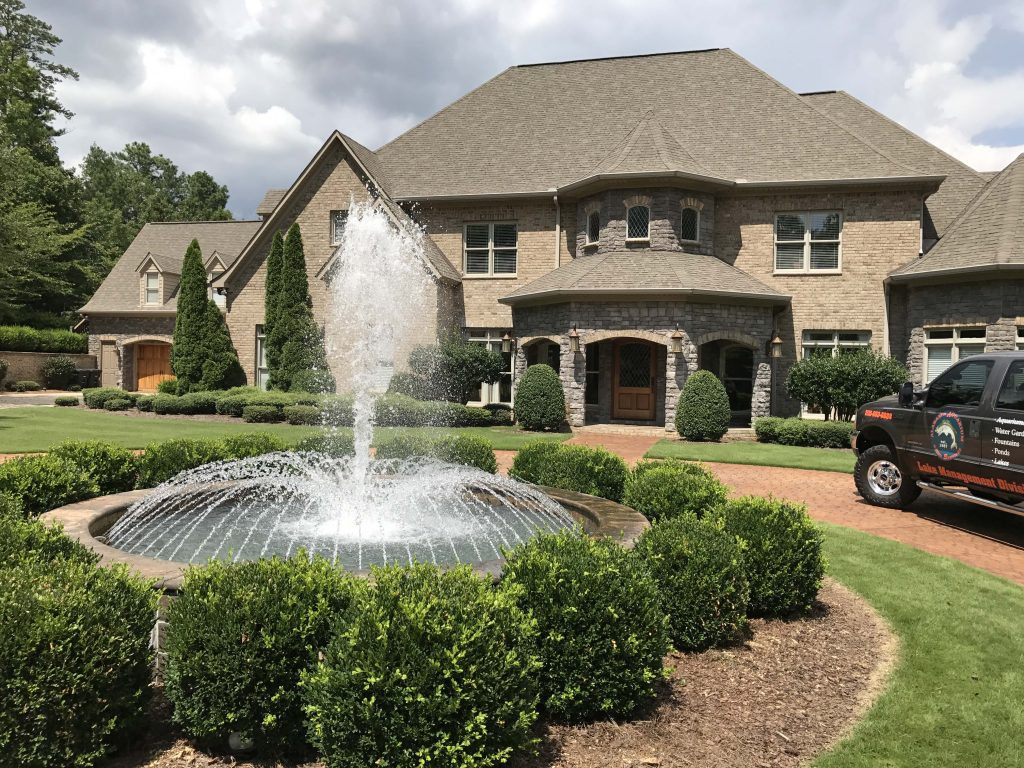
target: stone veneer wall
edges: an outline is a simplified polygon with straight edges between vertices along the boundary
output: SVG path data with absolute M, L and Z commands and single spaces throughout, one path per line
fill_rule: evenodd
M 101 346 L 104 341 L 115 341 L 119 364 L 116 385 L 130 390 L 135 388 L 134 356 L 124 348 L 135 343 L 150 341 L 172 343 L 175 321 L 174 316 L 157 316 L 153 317 L 137 316 L 107 317 L 94 316 L 89 318 L 89 354 L 95 356 L 98 365 L 102 366 Z
M 96 368 L 98 364 L 96 356 L 92 354 L 8 351 L 0 350 L 0 359 L 7 363 L 8 368 L 2 382 L 9 383 L 20 381 L 34 381 L 43 385 L 42 366 L 48 361 L 58 357 L 65 357 L 70 358 L 78 369 L 89 369 Z
M 639 248 L 712 254 L 714 250 L 714 221 L 715 200 L 712 195 L 674 188 L 645 188 L 641 189 L 614 189 L 583 198 L 577 204 L 575 240 L 577 252 L 586 254 Z M 651 211 L 650 244 L 626 243 L 626 215 L 629 207 L 636 204 L 647 205 Z M 680 241 L 681 216 L 684 205 L 691 205 L 699 210 L 699 241 L 694 243 Z M 586 243 L 588 216 L 594 211 L 599 212 L 601 225 L 599 242 L 595 245 Z
M 720 339 L 730 339 L 749 344 L 753 349 L 755 372 L 753 418 L 771 413 L 771 366 L 765 350 L 773 327 L 772 307 L 757 305 L 648 301 L 629 302 L 610 300 L 602 302 L 576 302 L 514 308 L 513 318 L 518 340 L 515 363 L 515 377 L 517 381 L 526 369 L 526 346 L 536 339 L 545 338 L 558 343 L 561 349 L 561 377 L 566 396 L 568 420 L 573 427 L 586 424 L 585 383 L 586 369 L 584 345 L 624 337 L 642 338 L 659 344 L 656 390 L 663 399 L 656 412 L 658 422 L 672 430 L 679 393 L 687 377 L 698 368 L 698 349 L 701 344 Z M 603 344 L 599 377 L 610 387 L 610 376 L 604 373 L 613 363 L 609 346 Z M 581 352 L 575 355 L 569 351 L 568 331 L 575 325 L 580 336 Z M 683 333 L 682 354 L 669 352 L 670 337 L 677 327 Z M 606 412 L 600 404 L 597 411 L 598 418 L 610 413 L 610 403 Z

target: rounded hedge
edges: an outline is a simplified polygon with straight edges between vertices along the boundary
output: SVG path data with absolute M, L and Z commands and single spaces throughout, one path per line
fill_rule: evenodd
M 357 585 L 354 579 L 319 556 L 311 560 L 302 552 L 287 560 L 275 558 L 232 564 L 215 561 L 204 567 L 187 569 L 180 596 L 171 604 L 168 616 L 165 692 L 174 709 L 174 719 L 192 737 L 223 748 L 234 731 L 254 740 L 257 750 L 267 754 L 302 755 L 309 751 L 298 683 L 301 672 L 311 666 L 331 639 L 334 621 L 347 610 Z
M 133 401 L 127 398 L 112 398 L 105 401 L 103 408 L 108 411 L 126 411 L 133 408 Z
M 498 468 L 495 453 L 488 443 L 481 439 L 463 435 L 444 435 L 437 437 L 401 434 L 379 444 L 376 451 L 376 459 L 402 459 L 418 456 L 434 458 L 446 462 L 476 467 L 486 472 L 496 473 Z
M 295 425 L 319 425 L 323 423 L 323 419 L 320 407 L 309 405 L 301 405 L 297 404 L 284 407 L 283 412 L 284 419 L 290 424 Z
M 621 502 L 626 478 L 629 472 L 628 467 L 621 458 L 602 448 L 551 442 L 539 442 L 529 444 L 519 451 L 510 470 L 510 476 L 529 482 L 597 496 Z
M 501 588 L 511 591 L 520 607 L 537 621 L 540 654 L 543 665 L 540 673 L 541 707 L 555 719 L 575 721 L 628 714 L 653 697 L 656 682 L 663 676 L 663 657 L 669 649 L 668 622 L 656 581 L 641 561 L 610 539 L 593 539 L 576 531 L 541 535 L 508 552 Z
M 748 496 L 728 502 L 720 509 L 725 531 L 745 541 L 744 559 L 750 588 L 749 613 L 753 616 L 778 616 L 810 609 L 820 588 L 825 566 L 822 550 L 822 535 L 813 524 L 802 505 L 763 497 Z
M 156 395 L 141 395 L 136 398 L 135 402 L 137 410 L 145 412 L 153 412 L 156 398 Z
M 546 364 L 536 364 L 528 367 L 516 386 L 514 414 L 517 422 L 525 429 L 535 431 L 560 429 L 566 420 L 566 401 L 561 381 L 557 372 Z
M 701 650 L 733 641 L 745 627 L 749 596 L 749 589 L 741 546 L 736 537 L 726 533 L 719 521 L 680 517 L 656 525 L 644 532 L 636 544 L 634 556 L 641 558 L 659 584 L 664 605 L 669 617 L 669 635 L 675 647 L 681 650 Z
M 157 385 L 157 391 L 159 394 L 178 395 L 178 382 L 176 378 L 170 378 L 159 381 Z
M 302 675 L 310 738 L 330 768 L 362 768 L 369 765 L 489 766 L 503 764 L 518 750 L 531 743 L 531 728 L 537 716 L 538 676 L 534 621 L 517 605 L 518 594 L 511 590 L 494 590 L 488 578 L 477 576 L 465 565 L 444 572 L 431 565 L 373 570 L 373 587 L 357 592 L 349 611 L 341 618 L 337 635 L 314 671 Z
M 49 454 L 18 458 L 0 464 L 0 493 L 9 494 L 19 501 L 27 516 L 36 516 L 52 509 L 99 495 L 100 490 L 96 480 L 84 474 L 76 464 L 63 458 Z
M 101 494 L 111 494 L 131 490 L 136 486 L 139 460 L 128 448 L 102 441 L 83 441 L 71 440 L 60 443 L 50 451 L 50 455 L 66 460 L 78 467 L 81 473 L 96 484 Z
M 222 442 L 214 440 L 181 438 L 148 445 L 139 461 L 139 471 L 138 488 L 147 488 L 154 487 L 170 479 L 182 471 L 209 463 L 226 460 L 232 458 Z
M 679 516 L 690 515 L 699 517 L 719 507 L 728 498 L 728 489 L 707 469 L 697 464 L 679 461 L 661 462 L 640 462 L 625 480 L 623 503 L 640 512 L 652 522 L 668 520 Z
M 545 470 L 550 459 L 561 447 L 561 443 L 551 440 L 544 440 L 529 443 L 523 446 L 516 454 L 509 472 L 509 476 L 526 482 L 541 484 Z
M 285 451 L 289 448 L 284 441 L 276 436 L 265 432 L 251 432 L 227 437 L 222 442 L 226 454 L 233 459 L 242 459 L 277 452 Z
M 77 366 L 71 358 L 62 355 L 46 360 L 40 367 L 40 373 L 47 388 L 54 389 L 65 389 L 77 380 Z
M 54 401 L 54 405 L 58 407 L 77 407 L 81 401 L 77 396 L 57 396 Z
M 20 381 L 10 382 L 5 386 L 8 390 L 16 392 L 22 392 L 39 391 L 45 388 L 37 382 L 30 380 L 22 380 Z
M 250 423 L 277 423 L 284 420 L 284 415 L 282 409 L 272 405 L 248 405 L 242 408 L 242 417 L 245 422 Z
M 29 559 L 14 567 L 0 568 L 0 751 L 6 764 L 39 768 L 90 767 L 122 743 L 142 723 L 149 690 L 151 667 L 150 636 L 156 604 L 156 592 L 122 566 L 103 568 L 75 559 Z
M 314 452 L 336 457 L 354 456 L 355 451 L 353 435 L 345 432 L 329 433 L 310 436 L 301 440 L 295 447 L 296 451 Z
M 711 371 L 697 370 L 686 379 L 677 406 L 675 421 L 676 430 L 685 439 L 693 441 L 719 441 L 728 431 L 731 414 L 727 393 L 721 381 Z
M 852 422 L 842 421 L 824 421 L 796 418 L 762 417 L 754 421 L 755 435 L 760 442 L 810 447 L 835 448 L 844 449 L 849 448 L 854 426 Z
M 126 399 L 134 403 L 138 396 L 123 389 L 110 387 L 102 387 L 100 388 L 88 388 L 82 391 L 83 399 L 87 407 L 95 409 L 102 409 L 108 400 L 117 398 L 122 399 Z

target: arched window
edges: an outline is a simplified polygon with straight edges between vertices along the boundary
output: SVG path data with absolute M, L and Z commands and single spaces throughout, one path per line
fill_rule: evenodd
M 627 214 L 627 240 L 649 240 L 650 211 L 648 207 L 640 205 L 629 207 Z
M 599 242 L 600 232 L 600 217 L 599 212 L 595 211 L 589 214 L 587 224 L 586 242 L 590 244 Z
M 695 242 L 699 240 L 699 212 L 696 208 L 690 207 L 686 207 L 682 210 L 680 240 L 686 242 Z

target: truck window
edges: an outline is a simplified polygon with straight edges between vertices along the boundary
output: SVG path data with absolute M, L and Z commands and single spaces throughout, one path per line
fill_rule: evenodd
M 963 405 L 970 406 L 979 404 L 994 363 L 990 360 L 969 360 L 948 370 L 933 381 L 929 388 L 925 407 L 940 408 L 951 405 Z
M 1024 411 L 1024 361 L 1014 361 L 1009 367 L 1000 389 L 995 408 L 1009 410 Z

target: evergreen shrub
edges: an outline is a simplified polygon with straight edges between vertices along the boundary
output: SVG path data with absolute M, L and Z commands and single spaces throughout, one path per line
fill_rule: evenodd
M 515 417 L 517 421 L 524 429 L 535 431 L 560 429 L 566 421 L 566 402 L 562 384 L 557 372 L 549 366 L 542 364 L 529 366 L 521 378 L 516 390 Z
M 471 466 L 493 474 L 497 472 L 497 463 L 494 451 L 489 444 L 478 438 L 462 435 L 444 435 L 436 437 L 401 434 L 380 443 L 377 447 L 376 459 L 404 459 L 416 456 L 433 458 L 446 462 Z
M 676 413 L 675 425 L 678 433 L 687 440 L 696 441 L 719 441 L 728 431 L 731 414 L 727 393 L 721 381 L 711 371 L 699 370 L 689 376 L 684 383 Z
M 728 489 L 709 471 L 701 465 L 682 461 L 642 462 L 626 478 L 623 498 L 624 504 L 638 511 L 652 522 L 668 520 L 680 516 L 703 517 L 707 512 L 716 510 L 728 498 Z
M 77 381 L 77 366 L 71 358 L 61 355 L 47 360 L 41 365 L 40 370 L 45 386 L 50 389 L 63 390 Z

